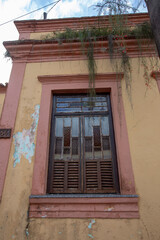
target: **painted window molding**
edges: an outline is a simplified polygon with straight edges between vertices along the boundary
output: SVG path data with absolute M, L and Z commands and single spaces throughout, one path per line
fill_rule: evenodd
M 58 193 L 82 193 L 80 194 L 89 193 L 119 193 L 119 187 L 115 145 L 110 100 L 110 94 L 98 94 L 94 97 L 90 97 L 86 94 L 53 95 L 51 130 L 48 175 L 47 193 L 51 194 Z
M 76 196 L 76 200 L 69 196 L 61 197 L 56 200 L 56 196 L 52 195 L 46 195 L 47 189 L 48 160 L 49 152 L 49 147 L 50 127 L 51 117 L 52 99 L 54 94 L 73 93 L 86 93 L 88 89 L 88 75 L 46 76 L 39 76 L 38 79 L 42 84 L 42 92 L 38 127 L 34 169 L 33 176 L 32 191 L 30 199 L 30 211 L 29 213 L 30 217 L 43 217 L 43 214 L 40 214 L 38 208 L 44 211 L 46 217 L 75 217 L 79 218 L 84 217 L 129 218 L 139 218 L 138 207 L 138 197 L 135 193 L 135 187 L 132 166 L 128 138 L 127 129 L 122 98 L 117 89 L 120 88 L 120 81 L 123 77 L 123 73 L 118 73 L 118 79 L 116 73 L 109 73 L 107 74 L 97 74 L 95 86 L 97 92 L 103 93 L 110 92 L 113 118 L 113 122 L 115 133 L 115 138 L 117 153 L 118 170 L 120 189 L 120 196 L 115 197 L 104 198 L 101 196 L 97 198 L 93 195 L 86 198 Z M 117 209 L 116 213 L 111 211 L 111 214 L 104 214 L 105 206 L 111 208 Z M 64 205 L 69 210 L 73 200 L 74 204 L 74 211 L 64 211 Z M 84 214 L 78 214 L 79 207 L 78 203 L 83 205 L 82 212 L 87 212 Z M 104 201 L 103 210 L 99 212 L 98 206 Z M 90 206 L 89 201 L 94 207 L 94 212 L 87 210 Z M 121 120 L 117 110 L 118 107 L 121 114 Z M 54 206 L 58 207 L 53 211 Z M 120 212 L 125 212 L 125 214 L 121 214 Z M 58 202 L 62 204 L 57 205 Z

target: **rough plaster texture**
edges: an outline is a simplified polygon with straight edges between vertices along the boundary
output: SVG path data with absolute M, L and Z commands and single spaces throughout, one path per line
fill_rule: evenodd
M 160 240 L 160 230 L 159 226 L 160 222 L 160 193 L 159 188 L 160 176 L 159 172 L 160 166 L 160 143 L 159 139 L 160 135 L 160 95 L 154 79 L 151 84 L 151 89 L 146 90 L 145 82 L 143 78 L 143 69 L 138 74 L 138 61 L 133 60 L 132 91 L 132 96 L 133 108 L 132 108 L 127 96 L 124 80 L 122 82 L 122 93 L 124 104 L 131 152 L 132 162 L 136 186 L 136 193 L 139 194 L 139 201 L 140 219 L 59 219 L 33 219 L 27 220 L 28 202 L 31 191 L 34 155 L 30 164 L 22 154 L 20 163 L 13 167 L 15 147 L 13 140 L 2 199 L 0 206 L 0 240 L 9 240 L 13 239 L 20 240 L 26 239 L 37 240 L 65 240 L 90 240 L 88 239 L 103 240 L 109 239 L 118 240 Z M 18 132 L 23 132 L 23 129 L 31 129 L 33 122 L 31 115 L 34 111 L 34 106 L 40 104 L 41 94 L 41 83 L 37 80 L 37 76 L 44 75 L 73 74 L 83 74 L 87 73 L 87 64 L 81 61 L 69 62 L 42 63 L 28 64 L 26 70 L 19 105 L 14 134 Z M 113 71 L 108 60 L 97 60 L 97 66 L 98 72 L 104 73 Z M 34 142 L 36 144 L 36 136 Z
M 31 116 L 33 120 L 32 124 L 30 129 L 23 129 L 22 132 L 19 132 L 15 133 L 13 137 L 15 146 L 15 151 L 13 156 L 14 158 L 14 162 L 13 166 L 16 167 L 17 163 L 21 163 L 20 162 L 22 155 L 31 163 L 31 160 L 34 155 L 35 147 L 34 141 L 35 139 L 35 133 L 37 128 L 39 116 L 39 112 L 40 106 L 38 105 L 35 106 L 35 111 Z

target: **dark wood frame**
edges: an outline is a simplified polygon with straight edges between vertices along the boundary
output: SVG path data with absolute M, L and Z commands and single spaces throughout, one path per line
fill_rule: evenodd
M 84 166 L 80 165 L 85 162 L 84 161 L 81 156 L 81 152 L 82 150 L 83 151 L 82 155 L 84 159 L 84 148 L 80 150 L 79 171 L 80 176 L 79 189 L 77 189 L 74 193 L 81 193 L 81 194 L 88 193 L 92 193 L 90 194 L 97 193 L 116 193 L 116 194 L 120 193 L 119 181 L 118 174 L 118 169 L 117 162 L 116 149 L 114 135 L 114 134 L 111 105 L 109 93 L 102 94 L 99 95 L 103 95 L 107 97 L 108 111 L 106 112 L 100 112 L 102 111 L 96 112 L 92 112 L 82 113 L 84 112 L 78 113 L 69 113 L 71 112 L 63 113 L 56 113 L 55 108 L 56 110 L 56 104 L 55 106 L 56 99 L 56 95 L 53 96 L 52 111 L 51 125 L 50 138 L 50 144 L 49 159 L 48 172 L 47 193 L 60 193 L 58 192 L 53 192 L 52 186 L 53 176 L 53 160 L 54 162 L 53 155 L 54 148 L 55 130 L 55 118 L 61 116 L 90 116 L 94 116 L 98 115 L 103 116 L 108 116 L 109 120 L 110 138 L 111 149 L 112 157 L 112 165 L 113 175 L 114 187 L 115 191 L 97 190 L 85 190 L 84 184 L 83 186 L 83 190 L 81 187 L 82 181 L 85 182 L 85 174 L 81 174 L 82 167 L 84 171 Z M 76 94 L 72 95 L 70 94 L 68 96 L 81 96 L 84 94 Z M 64 193 L 70 193 L 74 194 L 72 191 L 67 191 Z M 81 149 L 81 145 L 80 143 L 80 147 Z M 66 93 L 65 95 L 62 96 L 66 96 Z

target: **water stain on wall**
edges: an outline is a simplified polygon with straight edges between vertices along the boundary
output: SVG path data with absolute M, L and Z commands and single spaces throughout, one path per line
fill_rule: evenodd
M 32 125 L 31 123 L 31 128 L 26 130 L 27 129 L 23 129 L 22 132 L 18 132 L 13 136 L 15 148 L 14 155 L 13 154 L 14 160 L 13 167 L 16 167 L 17 163 L 21 163 L 20 162 L 22 155 L 31 163 L 31 160 L 34 155 L 35 147 L 34 141 L 35 137 L 35 134 L 38 123 L 39 117 L 39 112 L 40 106 L 38 105 L 35 106 L 35 110 L 34 112 L 31 116 L 33 120 Z

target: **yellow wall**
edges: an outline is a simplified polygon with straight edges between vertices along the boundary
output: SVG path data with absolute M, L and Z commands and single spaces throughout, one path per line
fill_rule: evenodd
M 54 34 L 51 32 L 42 32 L 44 33 L 40 32 L 42 33 L 31 33 L 30 35 L 30 39 L 35 39 L 40 40 L 44 39 L 48 37 L 50 37 Z
M 28 204 L 31 191 L 34 156 L 30 164 L 23 155 L 20 162 L 13 168 L 15 147 L 13 141 L 11 149 L 9 162 L 2 199 L 0 206 L 0 240 L 9 240 L 13 239 L 20 240 L 26 239 L 49 240 L 87 240 L 91 239 L 100 240 L 143 240 L 156 240 L 160 239 L 160 200 L 160 193 L 159 188 L 160 176 L 159 172 L 160 166 L 160 110 L 160 96 L 155 79 L 151 81 L 151 88 L 146 88 L 143 76 L 143 68 L 138 74 L 138 62 L 136 58 L 132 62 L 133 69 L 132 80 L 132 88 L 131 92 L 133 107 L 132 107 L 128 98 L 124 80 L 122 80 L 122 95 L 124 103 L 132 161 L 136 187 L 136 192 L 139 196 L 139 203 L 140 219 L 96 219 L 90 230 L 88 226 L 92 219 L 27 219 Z M 42 75 L 75 74 L 83 74 L 88 73 L 87 67 L 87 63 L 83 61 L 68 61 L 66 62 L 42 63 L 27 64 L 19 104 L 14 133 L 21 132 L 25 129 L 30 129 L 32 122 L 31 115 L 34 111 L 35 105 L 40 104 L 41 94 L 41 84 L 36 77 Z M 99 73 L 113 72 L 109 60 L 97 60 L 97 68 Z
M 1 116 L 2 110 L 5 97 L 5 93 L 0 93 L 0 118 Z

